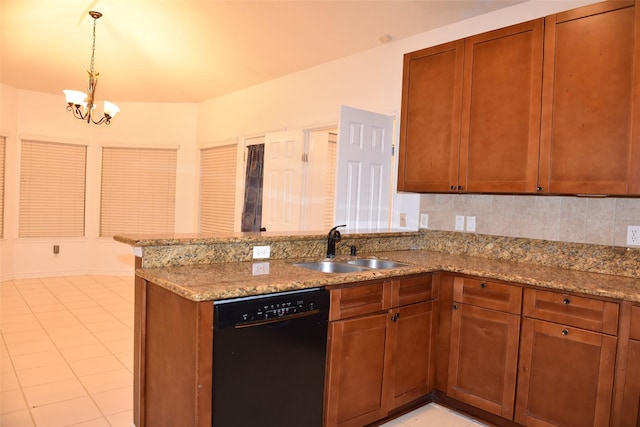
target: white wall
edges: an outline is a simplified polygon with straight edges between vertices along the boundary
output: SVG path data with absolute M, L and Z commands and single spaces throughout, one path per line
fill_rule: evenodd
M 71 274 L 133 274 L 134 260 L 129 247 L 110 238 L 98 237 L 99 227 L 101 148 L 106 145 L 133 146 L 178 147 L 176 207 L 176 232 L 194 232 L 197 219 L 197 193 L 196 128 L 197 104 L 161 104 L 116 102 L 121 108 L 121 113 L 108 125 L 94 126 L 73 118 L 67 110 L 63 96 L 18 90 L 2 84 L 0 94 L 2 105 L 0 112 L 0 134 L 7 137 L 6 167 L 5 228 L 4 239 L 0 240 L 1 261 L 0 279 Z M 34 138 L 87 145 L 87 181 L 85 223 L 85 238 L 18 238 L 20 138 Z M 54 256 L 52 248 L 54 244 L 60 245 L 60 253 Z

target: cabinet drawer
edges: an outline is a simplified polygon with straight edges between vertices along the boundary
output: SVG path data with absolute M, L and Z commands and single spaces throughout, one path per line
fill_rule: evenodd
M 391 306 L 391 281 L 386 282 L 376 282 L 356 285 L 357 286 L 334 289 L 330 290 L 330 307 L 329 320 L 335 320 L 367 314 L 389 309 Z
M 613 335 L 617 334 L 619 305 L 615 303 L 602 301 L 586 297 L 577 296 L 556 292 L 533 289 L 524 289 L 523 315 L 534 318 Z
M 631 312 L 631 316 L 630 337 L 631 339 L 640 340 L 640 306 L 632 306 Z
M 454 278 L 453 299 L 454 301 L 504 312 L 519 314 L 521 309 L 522 293 L 522 288 L 518 286 L 498 283 L 485 280 L 459 277 Z
M 430 300 L 436 298 L 432 283 L 432 274 L 424 275 L 393 280 L 392 285 L 392 307 L 397 307 Z

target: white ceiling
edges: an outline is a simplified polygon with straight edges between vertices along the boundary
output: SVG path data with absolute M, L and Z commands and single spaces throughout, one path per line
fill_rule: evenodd
M 101 74 L 96 97 L 113 101 L 166 102 L 199 102 L 336 59 L 379 46 L 381 36 L 388 35 L 395 41 L 437 27 L 519 3 L 525 0 L 397 0 L 341 1 L 321 0 L 256 1 L 184 0 L 0 0 L 0 81 L 19 89 L 60 94 L 62 89 L 86 90 L 86 71 L 90 62 L 93 19 L 87 15 L 91 9 L 104 14 L 97 22 L 95 68 Z

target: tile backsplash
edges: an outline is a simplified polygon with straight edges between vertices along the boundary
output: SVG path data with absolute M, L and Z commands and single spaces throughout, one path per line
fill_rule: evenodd
M 456 215 L 475 216 L 476 227 L 475 233 L 501 236 L 516 237 L 591 244 L 621 246 L 626 247 L 627 225 L 640 225 L 640 198 L 605 198 L 562 196 L 528 196 L 506 195 L 452 194 L 422 194 L 420 201 L 420 214 L 429 214 L 428 229 L 454 231 Z

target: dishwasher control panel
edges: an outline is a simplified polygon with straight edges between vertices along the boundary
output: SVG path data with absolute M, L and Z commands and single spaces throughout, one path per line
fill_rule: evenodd
M 327 312 L 329 305 L 329 296 L 328 291 L 321 289 L 307 290 L 265 295 L 214 302 L 214 328 L 233 327 L 240 327 L 244 324 L 250 324 L 258 322 L 283 320 L 288 317 L 301 315 L 308 313 Z

